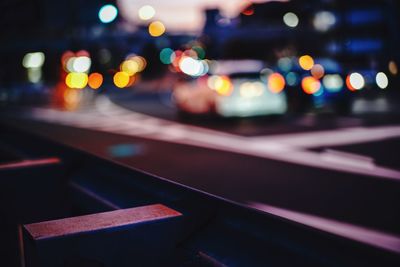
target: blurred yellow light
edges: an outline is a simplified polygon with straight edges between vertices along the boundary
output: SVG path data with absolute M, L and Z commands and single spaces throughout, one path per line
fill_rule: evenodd
M 280 93 L 285 87 L 285 80 L 283 76 L 281 74 L 277 73 L 272 73 L 268 78 L 268 87 L 271 92 L 276 93 Z
M 141 7 L 138 12 L 139 18 L 142 20 L 148 20 L 154 17 L 156 12 L 154 8 L 153 7 L 149 5 L 144 5 L 146 6 Z
M 166 30 L 164 24 L 162 22 L 158 21 L 155 21 L 151 23 L 148 28 L 149 34 L 154 37 L 158 37 L 164 34 Z
M 147 63 L 146 59 L 140 56 L 135 55 L 131 55 L 127 57 L 126 61 L 132 61 L 135 63 L 127 63 L 126 70 L 127 71 L 123 70 L 123 71 L 127 72 L 129 75 L 131 71 L 128 70 L 130 67 L 133 71 L 135 68 L 135 64 L 137 65 L 137 69 L 134 74 L 140 72 L 141 72 L 146 68 L 147 64 Z M 121 71 L 122 69 L 122 64 L 121 66 Z
M 103 76 L 99 73 L 91 73 L 88 79 L 88 85 L 93 89 L 97 89 L 102 85 L 103 81 Z
M 299 58 L 299 63 L 300 67 L 304 69 L 305 70 L 311 70 L 314 65 L 314 61 L 312 57 L 308 55 L 304 55 Z
M 129 84 L 130 80 L 130 75 L 125 72 L 118 72 L 114 75 L 113 79 L 115 86 L 117 86 L 119 88 L 123 88 L 127 86 Z
M 81 89 L 85 88 L 88 82 L 88 75 L 85 73 L 80 73 L 70 72 L 66 77 L 65 81 L 66 85 L 70 88 Z
M 215 89 L 217 93 L 223 96 L 228 96 L 232 93 L 233 89 L 233 86 L 229 78 L 230 77 L 224 76 L 220 77 L 215 82 Z
M 121 65 L 121 71 L 125 72 L 126 73 L 130 76 L 131 76 L 139 72 L 140 66 L 139 68 L 139 63 L 137 61 L 130 59 L 129 60 L 125 60 Z
M 315 64 L 311 69 L 311 73 L 313 77 L 317 79 L 321 79 L 324 75 L 325 74 L 325 70 L 323 66 L 319 64 Z
M 309 76 L 304 78 L 303 79 L 301 85 L 304 92 L 308 94 L 313 94 L 319 91 L 321 87 L 321 82 L 313 77 Z

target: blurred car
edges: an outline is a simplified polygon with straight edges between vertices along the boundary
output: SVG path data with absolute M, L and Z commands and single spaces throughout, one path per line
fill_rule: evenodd
M 225 60 L 223 61 L 214 62 L 210 68 L 210 75 L 205 76 L 185 82 L 179 83 L 175 86 L 173 96 L 178 109 L 184 112 L 195 114 L 208 114 L 213 113 L 225 117 L 248 117 L 255 116 L 284 114 L 287 109 L 286 97 L 284 92 L 269 90 L 267 80 L 263 78 L 262 70 L 264 69 L 264 65 L 261 61 L 253 60 Z

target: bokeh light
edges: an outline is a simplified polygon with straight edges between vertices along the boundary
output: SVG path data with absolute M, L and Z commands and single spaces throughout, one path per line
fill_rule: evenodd
M 80 72 L 80 73 L 89 71 L 91 66 L 91 60 L 89 57 L 85 56 L 81 56 L 79 57 L 74 57 L 70 59 L 72 64 L 72 71 L 75 72 Z
M 336 18 L 334 14 L 332 12 L 328 11 L 321 11 L 317 13 L 316 12 L 313 22 L 314 28 L 319 31 L 324 32 L 325 32 L 332 28 L 336 23 Z
M 44 53 L 40 52 L 36 52 L 32 53 L 27 53 L 24 57 L 22 63 L 22 65 L 26 68 L 39 68 L 43 66 L 45 60 L 45 56 Z
M 120 69 L 121 71 L 126 73 L 130 76 L 132 76 L 139 72 L 140 67 L 137 61 L 130 59 L 124 61 L 123 62 L 120 67 Z
M 41 81 L 42 75 L 42 68 L 38 67 L 40 68 L 28 68 L 27 72 L 28 76 L 28 78 L 29 82 L 34 83 L 39 83 Z
M 202 76 L 206 74 L 209 68 L 207 63 L 206 62 L 206 61 L 194 59 L 194 58 L 186 56 L 183 56 L 179 62 L 179 67 L 182 72 L 193 77 Z
M 254 14 L 254 7 L 251 1 L 249 1 L 245 0 L 243 4 L 244 8 L 245 7 L 242 12 L 242 14 L 246 16 L 250 16 Z
M 272 73 L 268 78 L 268 86 L 269 90 L 273 93 L 280 93 L 285 87 L 285 80 L 283 76 L 281 74 L 277 73 Z
M 311 69 L 311 73 L 313 77 L 317 79 L 321 79 L 324 75 L 325 74 L 325 70 L 323 66 L 319 64 L 315 64 Z
M 298 17 L 295 13 L 291 12 L 287 12 L 283 17 L 283 20 L 285 24 L 289 27 L 293 28 L 298 26 L 299 22 L 299 18 Z
M 194 47 L 193 45 L 192 50 L 196 52 L 198 58 L 200 59 L 204 59 L 206 54 L 205 50 L 200 46 L 198 45 L 195 46 Z
M 151 6 L 149 5 L 145 5 L 140 8 L 138 12 L 139 18 L 142 20 L 148 20 L 152 19 L 155 15 L 156 13 L 155 9 Z
M 251 98 L 260 96 L 264 93 L 265 89 L 265 85 L 263 83 L 259 82 L 244 82 L 244 83 L 240 85 L 240 87 L 239 92 L 241 97 L 247 98 Z
M 70 88 L 77 89 L 81 89 L 85 88 L 88 82 L 88 75 L 85 73 L 81 73 L 71 72 L 66 76 L 65 81 L 66 85 Z
M 145 58 L 141 56 L 134 56 L 128 59 L 135 61 L 138 65 L 139 69 L 138 67 L 138 72 L 142 72 L 146 67 L 147 66 L 147 62 Z
M 342 77 L 338 74 L 329 74 L 325 76 L 322 81 L 323 85 L 328 92 L 338 92 L 343 89 L 344 83 Z
M 378 72 L 380 73 L 377 73 L 375 80 L 377 85 L 378 85 L 378 87 L 382 89 L 386 89 L 388 87 L 389 83 L 389 82 L 388 78 L 386 74 L 382 72 Z
M 390 61 L 388 65 L 389 72 L 393 75 L 397 75 L 398 73 L 398 69 L 397 65 L 394 61 Z
M 303 78 L 301 84 L 303 91 L 307 94 L 314 94 L 318 92 L 321 88 L 321 84 L 319 80 L 311 76 L 308 76 Z
M 288 57 L 283 57 L 278 60 L 277 64 L 280 70 L 282 70 L 284 72 L 288 72 L 292 69 L 293 65 L 292 60 Z
M 130 75 L 125 72 L 121 71 L 116 73 L 113 78 L 113 81 L 116 87 L 120 88 L 124 88 L 127 87 L 130 81 Z
M 72 110 L 76 109 L 79 105 L 79 104 L 82 99 L 82 91 L 80 90 L 78 90 L 67 88 L 64 92 L 62 96 L 65 103 L 65 108 L 68 110 Z
M 88 83 L 89 87 L 93 89 L 97 89 L 100 88 L 103 82 L 103 78 L 102 74 L 98 73 L 93 73 L 89 75 L 88 79 Z
M 166 29 L 163 23 L 159 21 L 155 21 L 151 23 L 150 24 L 148 28 L 149 34 L 153 37 L 158 37 L 164 34 L 166 30 Z
M 311 70 L 314 65 L 314 61 L 312 57 L 309 55 L 304 55 L 299 58 L 299 64 L 302 69 L 307 70 Z
M 349 90 L 353 91 L 357 90 L 361 90 L 365 85 L 365 81 L 363 76 L 359 73 L 355 72 L 356 73 L 352 73 L 346 77 L 346 84 Z
M 233 85 L 229 77 L 225 76 L 220 76 L 214 75 L 209 77 L 207 83 L 209 87 L 217 92 L 218 94 L 224 96 L 230 96 L 233 90 Z
M 99 11 L 98 16 L 101 22 L 104 23 L 110 23 L 115 20 L 118 14 L 118 10 L 115 6 L 111 4 L 107 4 L 102 7 L 101 8 Z
M 165 48 L 161 50 L 160 55 L 160 59 L 163 64 L 170 64 L 174 61 L 175 57 L 175 55 L 174 51 L 170 48 Z
M 299 75 L 297 73 L 293 72 L 289 72 L 285 77 L 287 85 L 292 86 L 297 86 L 299 83 Z

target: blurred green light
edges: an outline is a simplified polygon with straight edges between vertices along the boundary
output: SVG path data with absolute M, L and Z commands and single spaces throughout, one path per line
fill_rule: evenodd
M 199 59 L 204 59 L 205 57 L 205 51 L 202 47 L 198 46 L 193 46 L 192 49 L 193 50 L 196 52 Z
M 169 48 L 165 48 L 161 50 L 160 55 L 160 59 L 162 63 L 167 64 L 171 64 L 173 62 L 174 58 L 175 55 L 173 50 Z

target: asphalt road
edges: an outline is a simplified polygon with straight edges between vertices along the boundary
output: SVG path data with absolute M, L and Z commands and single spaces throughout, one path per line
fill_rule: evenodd
M 349 118 L 303 116 L 295 118 L 261 118 L 254 120 L 221 120 L 209 121 L 201 120 L 187 121 L 179 119 L 172 108 L 151 97 L 146 99 L 122 97 L 110 100 L 105 98 L 76 112 L 68 112 L 45 108 L 33 109 L 15 119 L 14 124 L 59 142 L 100 155 L 171 180 L 236 202 L 255 207 L 276 207 L 283 210 L 358 226 L 369 230 L 400 236 L 400 161 L 398 156 L 400 147 L 400 127 L 392 122 Z

